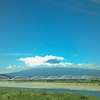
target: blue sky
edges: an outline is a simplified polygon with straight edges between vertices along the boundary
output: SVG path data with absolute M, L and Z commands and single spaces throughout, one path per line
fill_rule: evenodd
M 65 59 L 60 62 L 64 63 L 69 62 L 67 63 L 80 64 L 94 64 L 99 66 L 100 64 L 100 39 L 99 41 L 100 35 L 100 1 L 98 0 L 0 0 L 0 68 L 6 70 L 7 67 L 12 66 L 29 66 L 24 62 L 27 60 L 21 61 L 17 59 L 19 59 L 29 57 L 33 57 L 35 58 L 37 56 L 41 57 L 52 56 L 62 57 Z

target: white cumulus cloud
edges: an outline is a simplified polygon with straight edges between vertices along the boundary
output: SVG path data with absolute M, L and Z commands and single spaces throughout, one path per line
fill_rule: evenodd
M 28 69 L 29 68 L 46 68 L 53 67 L 51 68 L 55 67 L 59 67 L 74 68 L 78 68 L 93 69 L 100 69 L 100 65 L 97 65 L 89 63 L 87 64 L 84 63 L 80 64 L 82 63 L 76 64 L 68 62 L 62 63 L 64 62 L 57 63 L 53 63 L 55 64 L 51 63 L 45 62 L 51 59 L 60 60 L 66 60 L 62 57 L 56 56 L 49 55 L 51 56 L 48 55 L 44 57 L 39 56 L 31 57 L 21 58 L 17 60 L 21 61 L 25 62 L 25 63 Z
M 13 67 L 11 65 L 6 68 L 9 69 Z
M 88 64 L 84 63 L 74 64 L 75 63 L 66 62 L 62 62 L 62 60 L 66 61 L 65 60 L 63 57 L 48 55 L 44 56 L 46 57 L 37 56 L 33 57 L 29 57 L 17 59 L 17 60 L 25 62 L 26 65 L 24 66 L 20 65 L 22 66 L 18 65 L 11 65 L 7 67 L 3 68 L 5 67 L 0 67 L 0 73 L 7 73 L 20 71 L 29 69 L 34 68 L 50 68 L 60 67 L 64 68 L 62 67 L 67 68 L 75 68 L 90 69 L 95 69 L 100 70 L 100 65 L 93 64 L 89 63 Z M 45 61 L 52 60 L 53 59 L 56 60 L 60 60 L 60 63 L 51 63 Z
M 76 64 L 68 62 L 62 62 L 62 60 L 66 61 L 65 60 L 63 57 L 48 55 L 44 56 L 46 57 L 37 56 L 33 57 L 29 57 L 17 59 L 17 60 L 25 62 L 25 66 L 14 65 L 10 65 L 10 66 L 3 68 L 4 67 L 0 67 L 0 73 L 4 73 L 15 72 L 23 70 L 25 70 L 33 68 L 50 68 L 61 67 L 64 68 L 62 67 L 67 68 L 77 68 L 92 69 L 96 69 L 100 70 L 100 65 L 93 64 L 89 63 L 88 64 L 82 63 Z M 45 61 L 52 60 L 53 59 L 56 60 L 60 60 L 60 63 L 51 63 Z
M 63 57 L 55 56 L 49 55 L 51 56 L 46 55 L 48 56 L 42 57 L 38 56 L 32 57 L 21 58 L 17 60 L 24 61 L 26 65 L 31 66 L 36 66 L 40 65 L 45 64 L 45 62 L 51 59 L 64 60 L 64 58 Z

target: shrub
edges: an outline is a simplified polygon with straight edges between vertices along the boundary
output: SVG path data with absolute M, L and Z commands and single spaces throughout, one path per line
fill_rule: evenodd
M 80 95 L 80 99 L 84 100 L 88 100 L 88 97 L 84 95 Z
M 47 92 L 43 91 L 41 94 L 41 95 L 46 96 L 47 94 Z
M 100 86 L 100 82 L 98 85 Z

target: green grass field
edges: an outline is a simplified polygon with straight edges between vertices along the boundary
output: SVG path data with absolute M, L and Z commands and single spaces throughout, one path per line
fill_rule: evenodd
M 0 100 L 100 100 L 100 98 L 98 98 L 90 96 L 86 96 L 82 94 L 83 95 L 78 94 L 74 94 L 69 92 L 63 93 L 52 92 L 48 92 L 36 90 L 22 90 L 7 88 L 0 88 Z

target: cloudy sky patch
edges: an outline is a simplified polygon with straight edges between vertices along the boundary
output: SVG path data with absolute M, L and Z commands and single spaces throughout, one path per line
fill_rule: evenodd
M 0 0 L 0 15 L 1 13 L 0 20 L 0 68 L 0 73 L 4 72 L 24 70 L 31 68 L 36 68 L 61 67 L 84 68 L 87 68 L 100 69 L 100 15 L 100 0 L 23 0 L 9 0 L 11 1 L 7 0 Z M 45 62 L 51 59 L 52 61 L 52 59 L 56 60 L 61 63 L 51 63 Z
M 16 62 L 19 61 L 19 63 L 22 62 L 24 62 L 25 65 L 21 66 L 17 65 L 9 65 L 9 66 L 4 68 L 0 67 L 1 71 L 0 69 L 0 73 L 3 73 L 5 70 L 5 73 L 15 72 L 29 69 L 34 68 L 58 68 L 58 67 L 62 68 L 60 67 L 65 68 L 76 68 L 91 69 L 95 69 L 100 70 L 100 65 L 97 65 L 89 63 L 88 64 L 82 63 L 75 64 L 70 62 L 64 62 L 65 59 L 63 57 L 57 56 L 47 55 L 43 57 L 41 56 L 29 57 L 16 59 Z M 51 63 L 47 62 L 50 60 L 59 61 L 59 63 Z
M 61 60 L 65 60 L 64 59 L 63 57 L 55 56 L 49 55 L 51 56 L 46 55 L 45 57 L 37 56 L 33 57 L 21 58 L 17 60 L 22 61 L 24 61 L 26 65 L 31 66 L 36 66 L 44 64 L 45 62 L 51 59 Z

